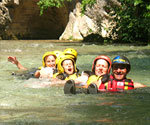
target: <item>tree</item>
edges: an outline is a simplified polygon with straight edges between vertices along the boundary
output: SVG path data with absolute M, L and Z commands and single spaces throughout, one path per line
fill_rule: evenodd
M 115 17 L 114 19 L 116 23 L 116 25 L 113 30 L 112 35 L 117 35 L 117 42 L 126 43 L 126 42 L 131 43 L 139 42 L 146 43 L 150 40 L 150 1 L 148 0 L 118 0 L 121 4 L 120 8 L 115 8 L 117 7 L 112 8 L 113 13 L 110 14 L 113 16 L 115 15 Z

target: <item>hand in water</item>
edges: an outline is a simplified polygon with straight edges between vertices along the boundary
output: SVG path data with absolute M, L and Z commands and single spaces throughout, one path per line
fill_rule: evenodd
M 141 88 L 146 87 L 146 85 L 136 82 L 134 84 L 134 88 Z
M 9 56 L 8 59 L 8 61 L 12 63 L 17 65 L 18 61 L 16 57 L 14 56 Z

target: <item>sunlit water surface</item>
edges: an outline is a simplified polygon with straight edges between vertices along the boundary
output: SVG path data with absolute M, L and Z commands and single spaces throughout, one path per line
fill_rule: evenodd
M 38 67 L 42 65 L 42 56 L 46 51 L 59 50 L 63 50 L 69 47 L 75 48 L 79 53 L 77 61 L 77 67 L 81 70 L 90 70 L 92 66 L 92 62 L 95 57 L 101 54 L 107 54 L 111 59 L 117 55 L 124 55 L 128 57 L 131 61 L 132 69 L 128 76 L 130 78 L 137 82 L 140 82 L 148 86 L 150 85 L 150 46 L 126 46 L 98 45 L 92 44 L 90 45 L 78 43 L 51 43 L 48 41 L 0 41 L 0 123 L 4 124 L 27 125 L 31 124 L 38 125 L 45 124 L 43 125 L 56 124 L 87 124 L 92 125 L 107 124 L 150 124 L 150 87 L 145 88 L 137 89 L 123 93 L 103 93 L 95 95 L 82 94 L 70 95 L 65 95 L 63 92 L 63 87 L 35 88 L 30 88 L 23 86 L 27 84 L 32 84 L 32 82 L 42 82 L 36 78 L 26 79 L 26 76 L 19 76 L 11 75 L 13 71 L 18 74 L 22 74 L 22 72 L 19 72 L 16 66 L 7 61 L 7 57 L 11 55 L 17 57 L 24 66 L 30 69 Z

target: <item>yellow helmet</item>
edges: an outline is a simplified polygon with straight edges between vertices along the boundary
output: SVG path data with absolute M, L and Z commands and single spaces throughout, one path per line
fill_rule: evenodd
M 76 66 L 74 58 L 74 56 L 70 55 L 64 55 L 62 54 L 59 58 L 58 62 L 57 67 L 59 73 L 64 73 L 64 69 L 62 65 L 63 61 L 66 60 L 71 60 L 73 62 L 74 66 L 74 71 L 77 72 Z
M 45 64 L 45 57 L 51 55 L 53 55 L 55 58 L 56 60 L 56 54 L 53 52 L 47 52 L 43 55 L 42 60 L 43 67 L 47 66 Z
M 57 66 L 60 59 L 65 56 L 63 52 L 60 54 L 59 55 L 56 59 L 56 66 Z
M 57 57 L 64 52 L 57 50 L 56 50 L 52 52 L 57 56 L 55 57 Z
M 76 50 L 72 48 L 68 48 L 64 50 L 64 54 L 66 55 L 70 55 L 74 56 L 76 62 L 77 56 L 78 54 Z

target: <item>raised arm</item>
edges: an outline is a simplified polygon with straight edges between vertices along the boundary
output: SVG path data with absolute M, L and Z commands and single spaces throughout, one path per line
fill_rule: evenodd
M 20 64 L 20 63 L 15 56 L 9 56 L 8 59 L 9 63 L 10 61 L 11 63 L 16 65 L 19 70 L 27 70 L 27 68 L 26 68 Z

